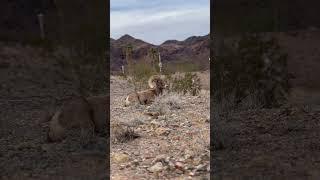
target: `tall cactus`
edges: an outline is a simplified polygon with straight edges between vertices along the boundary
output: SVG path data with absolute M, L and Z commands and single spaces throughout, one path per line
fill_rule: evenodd
M 42 40 L 45 39 L 44 28 L 44 20 L 43 16 L 45 16 L 41 13 L 38 14 L 38 18 L 40 29 L 40 36 Z
M 155 67 L 157 55 L 157 50 L 155 48 L 151 48 L 149 51 L 149 56 L 151 60 L 151 63 L 153 70 L 156 70 L 156 65 Z
M 128 68 L 127 67 L 127 72 L 131 73 L 132 63 L 132 58 L 131 60 L 133 48 L 134 47 L 130 44 L 126 45 L 124 48 L 123 46 L 122 52 L 124 55 L 124 57 L 126 60 Z
M 162 74 L 162 64 L 160 52 L 158 53 L 159 55 L 158 59 L 159 57 L 159 73 Z

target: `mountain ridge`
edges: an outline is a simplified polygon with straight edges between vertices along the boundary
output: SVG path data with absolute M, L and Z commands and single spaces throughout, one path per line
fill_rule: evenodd
M 199 66 L 203 68 L 207 67 L 208 69 L 209 65 L 208 58 L 210 53 L 209 40 L 209 35 L 199 36 L 193 36 L 189 37 L 182 41 L 176 40 L 167 40 L 159 45 L 155 45 L 134 37 L 130 35 L 126 34 L 117 39 L 110 38 L 110 59 L 111 71 L 119 71 L 121 68 L 121 66 L 126 64 L 124 59 L 123 50 L 127 45 L 131 45 L 132 49 L 132 57 L 133 61 L 144 60 L 148 60 L 148 56 L 151 48 L 153 48 L 160 52 L 162 61 L 164 64 L 169 63 L 173 64 L 178 63 L 192 63 Z

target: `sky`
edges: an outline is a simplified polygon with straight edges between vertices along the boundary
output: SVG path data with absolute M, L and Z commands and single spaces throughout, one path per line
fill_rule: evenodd
M 117 39 L 123 35 L 128 34 L 134 37 L 156 45 L 160 44 L 167 40 L 184 40 L 191 36 L 201 36 L 209 34 L 210 30 L 210 0 L 111 0 L 110 15 L 111 38 Z

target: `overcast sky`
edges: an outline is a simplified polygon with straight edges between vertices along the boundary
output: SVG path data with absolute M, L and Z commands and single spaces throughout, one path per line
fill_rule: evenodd
M 111 30 L 111 38 L 117 39 L 123 35 L 128 34 L 136 38 L 144 40 L 144 41 L 158 45 L 167 40 L 183 40 L 191 36 L 198 36 L 207 35 L 210 30 L 210 0 L 111 0 L 111 22 L 110 26 Z

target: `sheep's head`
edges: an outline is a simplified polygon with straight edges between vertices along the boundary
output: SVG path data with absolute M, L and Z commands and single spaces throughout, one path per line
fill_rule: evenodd
M 160 93 L 163 93 L 161 92 L 169 86 L 167 84 L 163 77 L 156 75 L 152 76 L 149 79 L 148 83 L 150 88 L 155 89 Z

